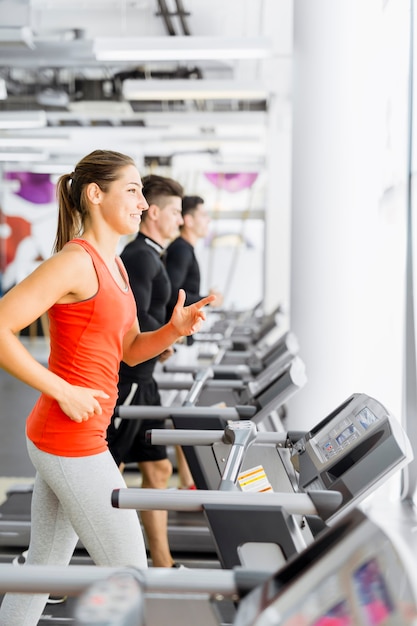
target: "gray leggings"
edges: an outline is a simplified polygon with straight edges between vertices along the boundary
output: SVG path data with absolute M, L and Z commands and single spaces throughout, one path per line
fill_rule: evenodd
M 132 566 L 147 568 L 147 559 L 143 536 L 137 512 L 133 510 L 118 510 L 111 506 L 111 494 L 113 489 L 126 487 L 125 482 L 109 451 L 85 457 L 61 457 L 42 452 L 29 439 L 27 443 L 30 459 L 37 470 L 32 499 L 31 522 L 31 537 L 27 560 L 28 564 L 68 565 L 79 538 L 97 566 Z M 34 626 L 38 623 L 48 597 L 44 594 L 9 594 L 5 596 L 0 609 L 0 626 Z

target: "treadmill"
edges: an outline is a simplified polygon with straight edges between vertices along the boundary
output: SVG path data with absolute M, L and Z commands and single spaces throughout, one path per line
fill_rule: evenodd
M 233 622 L 234 626 L 293 626 L 297 625 L 322 626 L 329 624 L 352 626 L 415 626 L 417 613 L 417 571 L 398 537 L 386 531 L 356 508 L 336 525 L 328 530 L 313 544 L 293 559 L 283 568 L 248 593 L 240 602 Z
M 267 544 L 268 552 L 274 551 L 274 544 L 279 546 L 278 554 L 288 554 L 276 532 L 278 520 L 277 512 L 269 512 L 260 506 L 266 504 L 259 496 L 290 494 L 307 494 L 312 498 L 316 507 L 326 505 L 326 494 L 337 493 L 339 497 L 333 510 L 325 509 L 325 517 L 306 514 L 294 518 L 295 522 L 284 520 L 284 526 L 290 524 L 289 534 L 292 539 L 298 531 L 306 543 L 313 541 L 324 529 L 333 525 L 372 493 L 392 475 L 411 461 L 413 454 L 409 439 L 396 418 L 377 400 L 363 393 L 358 393 L 351 396 L 311 430 L 306 433 L 288 431 L 288 433 L 258 432 L 252 421 L 229 424 L 224 431 L 202 430 L 176 431 L 150 430 L 153 443 L 178 443 L 183 439 L 206 449 L 209 453 L 205 458 L 204 474 L 215 482 L 210 489 L 187 492 L 167 490 L 129 489 L 118 490 L 114 497 L 114 505 L 130 508 L 164 508 L 174 511 L 203 511 L 215 543 L 218 557 L 223 566 L 228 568 L 243 564 L 238 554 L 246 543 Z M 258 544 L 254 555 L 246 554 L 244 560 L 248 567 L 255 569 L 259 558 Z M 256 499 L 245 508 L 245 496 Z M 250 475 L 250 481 L 239 480 L 242 474 Z
M 256 346 L 251 350 L 244 351 L 222 350 L 216 356 L 208 365 L 212 370 L 214 379 L 224 379 L 233 378 L 249 380 L 255 377 L 259 374 L 267 367 L 277 360 L 289 359 L 297 355 L 299 351 L 299 345 L 296 336 L 290 331 L 288 331 L 278 337 L 270 344 L 266 345 Z M 175 355 L 172 360 L 163 366 L 163 371 L 169 373 L 190 373 L 194 375 L 202 368 L 198 361 L 194 363 L 176 363 Z
M 334 526 L 328 529 L 313 543 L 273 573 L 237 569 L 225 570 L 188 569 L 182 571 L 157 568 L 139 571 L 133 568 L 122 568 L 27 566 L 19 570 L 10 565 L 0 565 L 0 591 L 58 593 L 77 597 L 74 616 L 77 626 L 87 626 L 94 623 L 166 626 L 180 626 L 197 623 L 201 626 L 218 626 L 225 623 L 221 609 L 222 602 L 228 601 L 231 610 L 227 623 L 233 626 L 320 626 L 331 624 L 350 626 L 415 626 L 417 611 L 417 582 L 416 569 L 399 538 L 385 531 L 361 511 L 354 509 Z

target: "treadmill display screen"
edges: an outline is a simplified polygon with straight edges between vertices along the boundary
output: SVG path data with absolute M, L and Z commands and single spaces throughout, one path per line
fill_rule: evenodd
M 394 611 L 394 606 L 389 596 L 385 581 L 376 559 L 371 559 L 353 572 L 354 602 L 358 608 L 361 614 L 361 623 L 365 626 L 378 626 L 383 624 Z M 352 606 L 347 600 L 341 600 L 312 622 L 310 626 L 355 626 L 356 620 Z
M 397 544 L 398 539 L 396 535 L 389 537 L 375 524 L 362 516 L 357 509 L 337 525 L 328 529 L 302 553 L 282 568 L 270 579 L 255 589 L 241 600 L 234 626 L 310 626 L 417 626 L 417 585 L 415 581 L 415 565 L 412 559 L 406 558 L 407 552 L 403 544 Z
M 377 626 L 384 623 L 388 616 L 392 614 L 394 610 L 393 604 L 389 596 L 385 581 L 376 559 L 371 559 L 354 572 L 353 578 L 357 600 L 363 615 L 364 623 L 368 626 Z
M 371 558 L 352 571 L 350 581 L 337 581 L 337 577 L 330 578 L 310 592 L 296 608 L 281 616 L 280 626 L 359 626 L 381 626 L 388 623 L 392 624 L 393 615 L 399 616 L 389 595 L 386 583 L 376 558 Z M 321 603 L 327 605 L 323 612 L 317 610 Z M 336 596 L 333 604 L 329 605 L 328 600 L 332 595 Z M 272 626 L 272 622 L 267 622 L 267 626 Z
M 355 424 L 348 420 L 344 420 L 339 424 L 328 434 L 326 438 L 319 442 L 319 446 L 325 459 L 329 460 L 352 442 L 360 437 L 360 433 Z
M 330 428 L 322 438 L 317 441 L 319 455 L 324 462 L 328 461 L 351 444 L 361 438 L 370 427 L 380 420 L 371 409 L 365 406 L 356 415 L 352 415 L 341 420 Z
M 346 442 L 350 439 L 355 437 L 358 433 L 354 425 L 352 424 L 351 424 L 344 430 L 338 435 L 337 435 L 335 439 L 337 443 L 341 446 L 342 444 Z
M 313 622 L 311 626 L 354 626 L 354 624 L 350 610 L 346 601 L 342 601 L 332 608 L 326 612 L 326 614 L 317 619 Z
M 368 429 L 370 425 L 378 421 L 378 417 L 367 407 L 365 407 L 358 413 L 357 417 L 362 427 L 366 430 Z

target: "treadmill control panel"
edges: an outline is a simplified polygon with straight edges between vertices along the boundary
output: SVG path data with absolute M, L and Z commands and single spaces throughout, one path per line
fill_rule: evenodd
M 365 394 L 358 393 L 351 396 L 328 416 L 297 441 L 293 446 L 292 461 L 297 472 L 299 489 L 305 492 L 321 490 L 338 490 L 343 496 L 342 504 L 332 519 L 352 508 L 371 493 L 393 473 L 411 461 L 413 457 L 412 449 L 408 438 L 399 421 L 377 400 Z
M 142 626 L 144 622 L 144 603 L 142 587 L 135 575 L 128 571 L 120 571 L 119 573 L 103 580 L 98 581 L 90 586 L 78 600 L 75 612 L 75 626 L 81 626 L 136 626 Z
M 314 442 L 313 447 L 323 462 L 330 460 L 347 448 L 353 445 L 371 428 L 382 418 L 376 415 L 368 406 L 364 406 L 359 412 L 341 420 L 332 427 L 330 431 L 326 432 L 324 435 Z

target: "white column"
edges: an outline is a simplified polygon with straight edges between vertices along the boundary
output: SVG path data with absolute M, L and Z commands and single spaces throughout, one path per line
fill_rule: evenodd
M 354 392 L 364 392 L 375 396 L 393 412 L 400 411 L 401 391 L 403 304 L 404 204 L 401 198 L 389 210 L 383 200 L 384 184 L 384 163 L 387 147 L 387 101 L 383 88 L 388 70 L 384 62 L 381 20 L 382 4 L 379 0 L 295 0 L 294 6 L 293 161 L 291 267 L 291 327 L 299 339 L 301 356 L 306 365 L 308 384 L 289 403 L 289 426 L 296 428 L 308 428 L 324 417 Z M 407 86 L 399 80 L 398 90 Z M 399 79 L 404 68 L 397 67 Z

